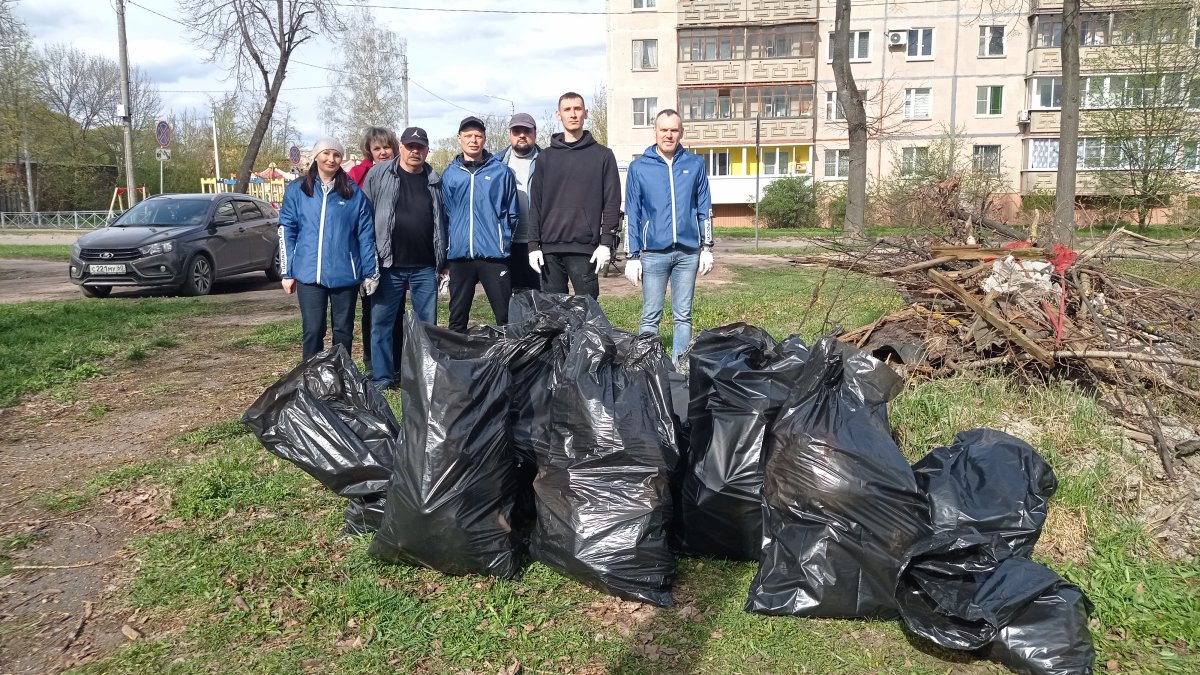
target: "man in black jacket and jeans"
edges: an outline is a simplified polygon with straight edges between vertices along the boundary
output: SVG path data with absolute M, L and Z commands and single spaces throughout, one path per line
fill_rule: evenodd
M 620 181 L 614 153 L 608 148 L 596 142 L 590 133 L 583 129 L 588 114 L 583 97 L 573 91 L 560 96 L 557 115 L 565 131 L 553 135 L 549 146 L 538 156 L 537 175 L 530 193 L 529 265 L 543 277 L 543 291 L 566 294 L 568 279 L 576 294 L 599 296 L 598 273 L 609 261 L 620 219 Z

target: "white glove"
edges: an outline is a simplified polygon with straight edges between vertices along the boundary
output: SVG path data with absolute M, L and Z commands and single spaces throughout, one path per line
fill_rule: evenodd
M 706 275 L 713 269 L 714 261 L 711 251 L 706 250 L 702 250 L 699 259 L 699 266 L 698 270 L 701 275 Z
M 378 273 L 364 279 L 362 283 L 362 292 L 364 297 L 372 295 L 378 288 L 380 279 Z
M 594 272 L 598 275 L 611 259 L 611 252 L 608 246 L 601 245 L 596 248 L 589 261 L 595 264 Z
M 438 294 L 443 297 L 449 297 L 449 274 L 445 273 L 438 277 Z
M 638 286 L 641 281 L 642 272 L 641 267 L 640 260 L 636 259 L 631 259 L 626 262 L 624 275 L 634 286 Z
M 530 266 L 536 273 L 541 274 L 544 263 L 544 258 L 542 252 L 538 250 L 528 252 L 528 261 Z

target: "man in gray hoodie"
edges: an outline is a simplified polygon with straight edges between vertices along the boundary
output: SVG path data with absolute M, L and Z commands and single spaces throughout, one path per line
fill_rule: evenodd
M 536 143 L 537 130 L 534 118 L 527 113 L 518 113 L 512 116 L 509 125 L 510 148 L 502 155 L 501 160 L 513 173 L 517 185 L 519 209 L 519 224 L 513 235 L 508 266 L 513 290 L 524 289 L 541 290 L 541 279 L 528 264 L 530 207 L 529 189 L 533 180 L 537 159 L 541 149 Z

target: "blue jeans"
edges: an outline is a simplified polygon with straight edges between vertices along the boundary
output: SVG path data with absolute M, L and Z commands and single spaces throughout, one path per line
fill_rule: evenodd
M 692 340 L 692 305 L 699 258 L 699 253 L 674 250 L 665 252 L 642 252 L 640 257 L 642 269 L 643 307 L 639 332 L 657 334 L 662 315 L 666 290 L 669 280 L 673 323 L 672 360 L 676 361 Z
M 432 267 L 392 267 L 380 269 L 380 283 L 371 300 L 372 306 L 371 346 L 372 358 L 372 384 L 381 387 L 395 386 L 396 370 L 393 349 L 393 335 L 396 317 L 403 307 L 406 296 L 406 286 L 412 293 L 413 310 L 420 321 L 431 324 L 436 323 L 437 286 L 436 273 Z
M 324 350 L 327 316 L 332 324 L 333 344 L 342 344 L 348 355 L 352 353 L 353 329 L 355 310 L 358 293 L 358 285 L 336 288 L 330 288 L 320 285 L 299 283 L 296 286 L 297 301 L 301 312 L 303 359 L 307 359 Z

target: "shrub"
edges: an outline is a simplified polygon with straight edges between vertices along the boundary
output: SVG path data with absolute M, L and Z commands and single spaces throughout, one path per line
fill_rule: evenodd
M 819 225 L 817 191 L 810 178 L 801 176 L 778 178 L 768 185 L 758 206 L 759 217 L 766 228 L 792 228 L 815 227 Z

